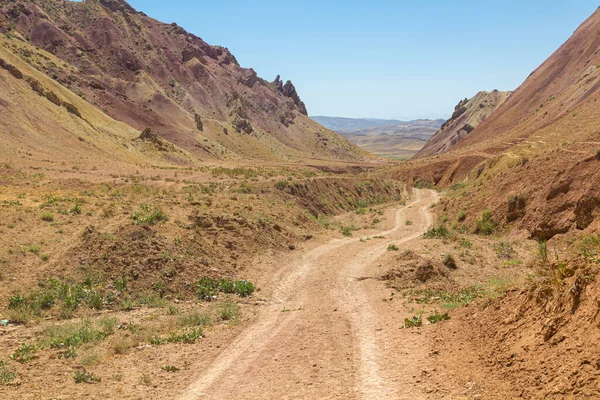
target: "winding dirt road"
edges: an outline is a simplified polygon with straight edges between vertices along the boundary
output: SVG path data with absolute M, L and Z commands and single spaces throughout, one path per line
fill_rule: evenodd
M 383 307 L 381 282 L 364 278 L 380 276 L 382 272 L 376 261 L 385 253 L 390 244 L 402 245 L 420 236 L 433 222 L 428 207 L 437 200 L 437 193 L 430 191 L 415 191 L 414 198 L 405 206 L 388 210 L 388 220 L 395 221 L 386 231 L 375 234 L 386 238 L 361 242 L 358 238 L 338 239 L 307 252 L 295 262 L 280 269 L 272 280 L 272 302 L 264 307 L 254 324 L 245 330 L 206 370 L 199 372 L 199 378 L 178 397 L 182 400 L 211 399 L 288 399 L 292 398 L 367 399 L 381 398 L 398 399 L 427 399 L 425 392 L 415 390 L 415 377 L 422 373 L 426 351 L 418 337 L 412 337 L 400 330 L 402 319 L 397 315 L 390 316 Z M 407 225 L 406 220 L 411 220 L 413 224 Z

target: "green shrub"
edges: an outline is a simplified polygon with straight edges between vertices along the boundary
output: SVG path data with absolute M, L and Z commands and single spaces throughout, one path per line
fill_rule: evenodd
M 142 204 L 140 207 L 140 211 L 137 211 L 130 217 L 139 224 L 145 224 L 152 225 L 158 223 L 163 223 L 168 220 L 168 217 L 164 214 L 160 208 L 156 207 L 152 208 L 146 204 Z
M 22 343 L 20 348 L 14 351 L 9 357 L 12 360 L 22 364 L 26 363 L 34 359 L 38 348 L 34 345 L 30 345 L 25 343 Z
M 286 181 L 279 181 L 275 183 L 275 188 L 279 190 L 283 190 L 288 187 L 288 182 Z
M 393 244 L 388 246 L 387 251 L 399 251 L 399 249 L 397 245 L 393 245 Z
M 462 222 L 463 222 L 466 220 L 467 214 L 466 210 L 462 209 L 458 211 L 457 216 L 457 221 Z
M 476 226 L 476 233 L 483 235 L 491 235 L 495 232 L 497 228 L 497 224 L 492 220 L 492 215 L 490 209 L 483 211 L 481 219 L 478 220 Z
M 443 239 L 447 239 L 451 238 L 452 234 L 451 233 L 445 226 L 441 225 L 440 226 L 431 228 L 425 233 L 421 236 L 425 239 L 434 239 L 438 238 Z
M 450 315 L 449 317 L 448 313 L 442 314 L 440 314 L 437 310 L 434 315 L 428 316 L 427 319 L 431 324 L 435 324 L 442 321 L 450 320 Z
M 358 230 L 356 227 L 352 226 L 341 226 L 340 229 L 340 233 L 342 233 L 342 235 L 347 237 L 351 237 L 353 236 L 352 232 Z
M 172 365 L 166 365 L 161 368 L 164 370 L 164 371 L 173 373 L 174 372 L 178 372 L 179 370 L 180 369 Z
M 406 318 L 405 317 L 404 323 L 404 327 L 406 328 L 421 327 L 423 323 L 422 318 L 421 316 L 415 316 L 410 319 Z
M 472 242 L 467 239 L 460 239 L 459 243 L 461 247 L 468 249 L 472 248 Z
M 74 374 L 74 380 L 76 384 L 84 383 L 89 384 L 95 383 L 97 382 L 101 382 L 100 378 L 96 377 L 91 373 L 87 371 L 84 369 L 80 370 L 77 370 Z

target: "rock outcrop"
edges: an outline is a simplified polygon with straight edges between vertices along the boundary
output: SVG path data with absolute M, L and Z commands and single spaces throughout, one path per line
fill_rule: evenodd
M 286 97 L 291 98 L 302 114 L 308 115 L 306 107 L 304 103 L 300 98 L 293 83 L 289 79 L 284 85 L 279 74 L 273 83 L 274 87 L 276 88 L 278 92 L 282 93 Z
M 452 116 L 442 126 L 423 148 L 417 154 L 414 158 L 420 158 L 437 155 L 448 151 L 454 146 L 465 138 L 489 117 L 493 114 L 496 109 L 508 98 L 511 92 L 502 92 L 495 90 L 491 92 L 480 92 L 472 98 L 461 100 L 456 106 Z

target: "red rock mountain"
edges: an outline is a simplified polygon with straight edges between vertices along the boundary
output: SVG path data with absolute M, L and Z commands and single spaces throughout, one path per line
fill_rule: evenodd
M 483 209 L 489 208 L 494 221 L 501 226 L 508 224 L 528 230 L 532 237 L 545 240 L 575 230 L 595 232 L 600 228 L 600 100 L 600 9 L 576 30 L 572 37 L 531 74 L 519 88 L 482 124 L 446 154 L 417 160 L 397 170 L 411 178 L 449 187 L 468 187 L 443 207 L 450 216 L 460 208 L 468 207 L 470 211 L 465 224 L 473 224 Z
M 461 100 L 455 108 L 453 115 L 442 126 L 421 150 L 417 154 L 414 158 L 421 158 L 441 154 L 448 151 L 471 133 L 482 123 L 507 99 L 511 92 L 502 92 L 495 90 L 491 92 L 482 91 L 476 94 L 473 98 Z
M 161 137 L 201 159 L 253 159 L 280 160 L 308 158 L 358 160 L 368 157 L 366 153 L 308 118 L 306 108 L 291 81 L 283 83 L 279 77 L 272 83 L 259 78 L 254 70 L 241 67 L 234 56 L 224 47 L 212 46 L 175 24 L 164 24 L 136 11 L 123 0 L 87 0 L 80 2 L 58 0 L 0 1 L 0 30 L 4 35 L 5 47 L 36 69 L 61 84 L 110 116 L 139 130 L 150 128 Z

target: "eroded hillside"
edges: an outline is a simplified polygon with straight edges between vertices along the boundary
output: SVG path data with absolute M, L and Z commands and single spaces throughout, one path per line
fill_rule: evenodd
M 161 137 L 200 159 L 248 159 L 279 160 L 315 158 L 358 160 L 369 156 L 342 138 L 307 118 L 306 108 L 292 83 L 277 79 L 272 82 L 259 78 L 253 70 L 243 68 L 226 48 L 210 45 L 175 24 L 164 24 L 134 10 L 124 0 L 111 0 L 74 2 L 58 0 L 37 1 L 0 1 L 0 29 L 4 34 L 3 45 L 22 60 L 78 95 L 116 120 L 125 123 L 140 131 L 150 127 Z

